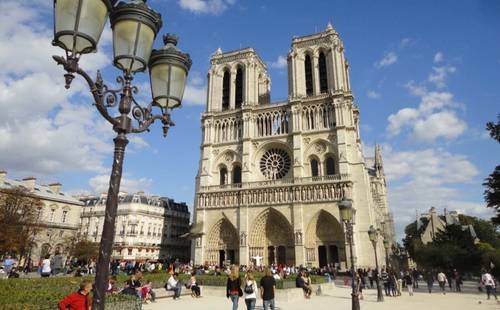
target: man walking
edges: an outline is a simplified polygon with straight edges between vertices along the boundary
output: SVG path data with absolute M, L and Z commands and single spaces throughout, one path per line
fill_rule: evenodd
M 447 294 L 445 292 L 445 286 L 447 282 L 447 278 L 445 274 L 441 271 L 437 274 L 437 279 L 440 287 L 443 294 L 443 295 Z
M 275 308 L 275 300 L 274 302 L 276 284 L 275 280 L 272 275 L 271 271 L 267 266 L 264 271 L 265 276 L 261 279 L 260 284 L 260 294 L 263 301 L 263 306 L 264 310 L 269 310 L 267 309 L 274 310 Z
M 488 301 L 490 299 L 490 295 L 493 295 L 495 298 L 495 300 L 498 300 L 496 292 L 496 288 L 495 281 L 493 277 L 489 272 L 485 271 L 485 272 L 482 276 L 481 280 L 486 289 L 487 297 Z

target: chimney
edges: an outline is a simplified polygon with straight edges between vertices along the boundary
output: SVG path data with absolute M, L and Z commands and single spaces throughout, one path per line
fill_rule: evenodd
M 58 182 L 50 184 L 48 186 L 52 192 L 57 193 L 55 194 L 59 194 L 60 190 L 62 186 L 62 184 Z
M 6 178 L 7 174 L 7 172 L 3 170 L 0 170 L 0 185 L 4 185 L 3 184 Z
M 36 181 L 36 178 L 34 177 L 27 177 L 22 180 L 23 182 L 24 187 L 25 187 L 30 190 L 34 190 L 35 185 Z

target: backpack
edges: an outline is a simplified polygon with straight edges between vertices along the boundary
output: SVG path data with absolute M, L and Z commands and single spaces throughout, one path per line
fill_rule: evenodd
M 254 292 L 253 281 L 252 284 L 248 285 L 246 283 L 244 290 L 245 293 L 248 294 L 253 294 Z

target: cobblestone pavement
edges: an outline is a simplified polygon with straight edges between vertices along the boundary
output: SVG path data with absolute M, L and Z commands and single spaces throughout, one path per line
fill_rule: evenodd
M 447 292 L 445 296 L 437 291 L 429 294 L 422 289 L 417 290 L 414 296 L 409 296 L 405 290 L 402 297 L 385 297 L 385 302 L 381 303 L 376 302 L 376 290 L 366 290 L 364 293 L 364 300 L 361 300 L 361 310 L 457 310 L 473 310 L 477 309 L 486 310 L 500 310 L 500 304 L 493 300 L 486 300 L 486 293 L 478 293 L 477 288 L 474 283 L 467 283 L 464 293 L 459 293 Z M 277 303 L 277 310 L 314 310 L 351 309 L 350 288 L 341 286 L 336 289 L 334 293 L 329 295 L 314 296 L 309 300 L 303 300 L 291 303 Z M 230 301 L 223 297 L 219 296 L 205 296 L 199 299 L 194 299 L 189 296 L 185 296 L 179 300 L 166 299 L 162 299 L 157 302 L 144 306 L 143 310 L 160 310 L 169 309 L 192 310 L 196 309 L 205 310 L 217 310 L 232 309 Z M 244 302 L 241 298 L 238 306 L 240 310 L 246 310 Z M 263 310 L 261 300 L 257 300 L 258 305 L 257 310 Z

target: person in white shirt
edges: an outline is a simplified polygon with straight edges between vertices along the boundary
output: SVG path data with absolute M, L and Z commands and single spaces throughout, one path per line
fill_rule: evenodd
M 496 300 L 498 300 L 496 292 L 496 285 L 495 280 L 492 275 L 488 272 L 486 272 L 482 275 L 481 280 L 483 285 L 485 286 L 488 300 L 490 299 L 490 295 L 492 295 L 494 296 Z
M 446 295 L 445 290 L 445 286 L 447 282 L 447 278 L 445 274 L 441 271 L 440 271 L 437 276 L 437 279 L 440 287 L 444 295 L 445 293 Z
M 44 277 L 50 277 L 51 271 L 51 266 L 50 255 L 46 255 L 44 260 L 42 261 L 41 270 L 41 276 Z
M 178 273 L 173 273 L 168 280 L 165 286 L 166 290 L 175 292 L 174 293 L 174 300 L 179 299 L 180 297 L 182 287 L 180 282 L 178 280 Z
M 248 310 L 254 310 L 255 308 L 257 296 L 256 293 L 257 289 L 257 285 L 254 277 L 252 273 L 251 272 L 247 272 L 245 276 L 245 284 L 244 288 L 245 298 L 245 302 L 247 309 Z

